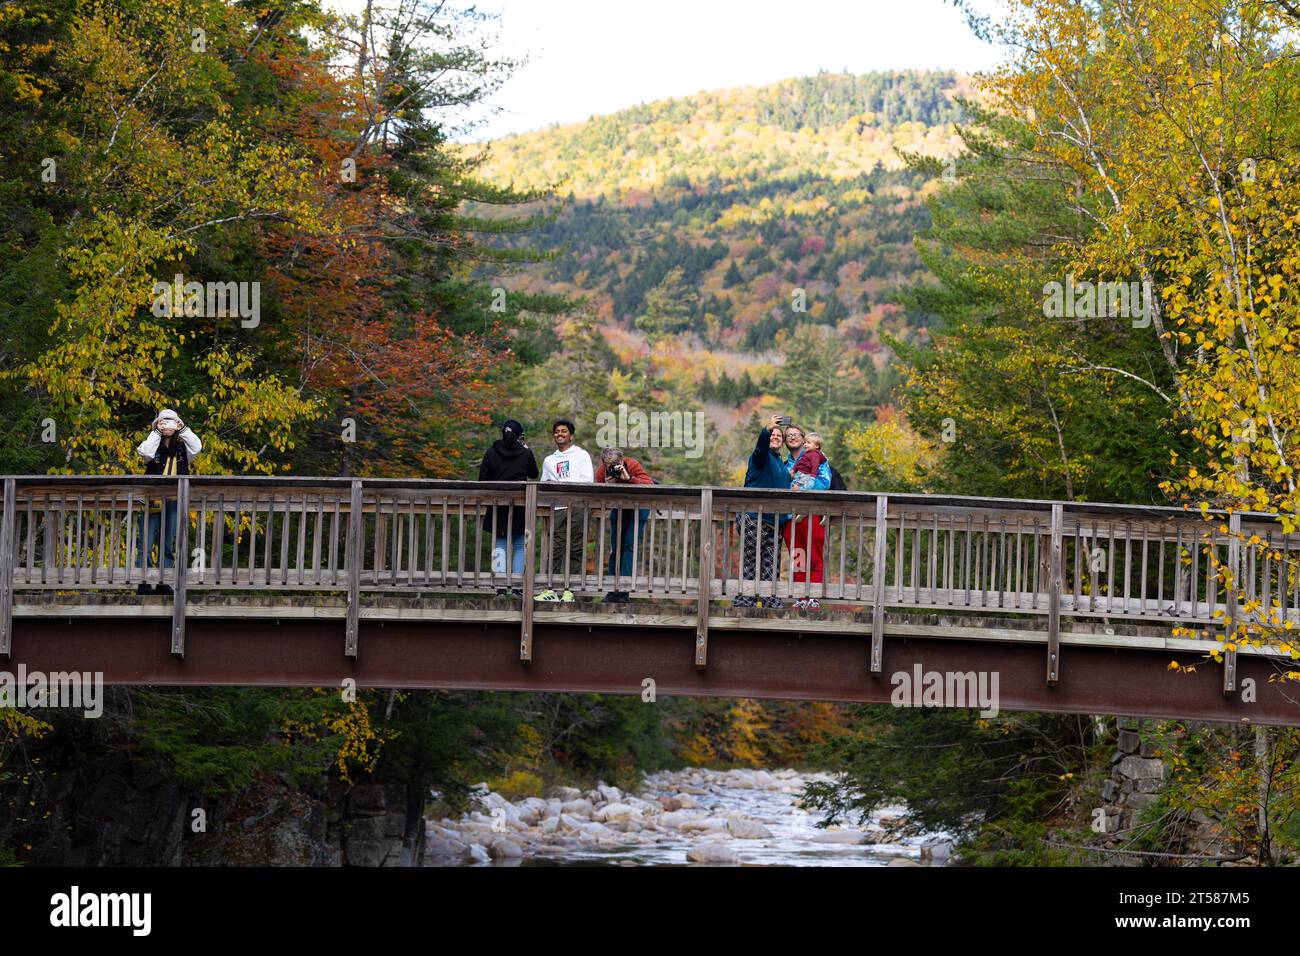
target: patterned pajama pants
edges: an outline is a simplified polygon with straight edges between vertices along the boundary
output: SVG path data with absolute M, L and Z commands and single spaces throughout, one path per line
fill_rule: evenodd
M 749 591 L 745 583 L 757 579 L 764 582 L 779 580 L 781 556 L 780 547 L 781 539 L 774 525 L 764 522 L 760 523 L 756 514 L 743 514 L 739 521 L 742 547 L 741 591 Z M 735 606 L 754 606 L 754 596 L 745 592 L 734 599 Z

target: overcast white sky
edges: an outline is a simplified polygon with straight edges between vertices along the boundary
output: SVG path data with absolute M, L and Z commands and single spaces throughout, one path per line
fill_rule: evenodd
M 712 89 L 765 84 L 789 77 L 814 74 L 820 69 L 861 73 L 875 70 L 941 68 L 970 72 L 990 68 L 998 59 L 997 51 L 973 37 L 959 12 L 948 0 L 656 0 L 650 3 L 627 0 L 482 0 L 478 8 L 500 14 L 498 53 L 530 59 L 493 98 L 501 111 L 472 135 L 484 139 L 585 119 L 640 103 Z M 336 4 L 351 8 L 358 0 L 332 0 Z

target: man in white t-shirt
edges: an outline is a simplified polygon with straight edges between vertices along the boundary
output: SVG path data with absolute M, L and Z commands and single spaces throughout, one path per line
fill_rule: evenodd
M 569 575 L 579 575 L 585 571 L 585 548 L 583 524 L 586 514 L 586 507 L 579 505 L 571 507 L 560 506 L 553 509 L 551 563 L 551 584 L 556 587 L 568 587 Z M 557 450 L 545 458 L 542 468 L 541 481 L 593 483 L 595 478 L 592 460 L 587 452 L 575 444 L 576 426 L 569 420 L 558 420 L 553 427 L 553 436 Z

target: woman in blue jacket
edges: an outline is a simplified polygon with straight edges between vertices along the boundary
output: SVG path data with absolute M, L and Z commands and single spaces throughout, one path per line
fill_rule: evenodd
M 788 519 L 788 515 L 779 515 L 773 510 L 764 512 L 761 523 L 757 512 L 742 514 L 739 519 L 742 548 L 741 588 L 746 580 L 777 581 L 780 575 L 780 526 Z M 791 475 L 780 455 L 785 440 L 780 425 L 780 416 L 773 414 L 759 434 L 753 451 L 749 457 L 744 484 L 748 488 L 764 488 L 787 491 L 791 488 Z M 734 607 L 752 607 L 757 605 L 756 596 L 748 594 L 739 594 L 733 600 Z M 782 608 L 784 604 L 778 596 L 763 599 L 764 607 Z

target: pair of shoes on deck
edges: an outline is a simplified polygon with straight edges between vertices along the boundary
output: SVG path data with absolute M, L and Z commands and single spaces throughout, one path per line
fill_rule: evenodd
M 572 603 L 575 599 L 573 592 L 567 589 L 561 594 L 557 593 L 554 589 L 547 588 L 535 595 L 534 600 L 537 602 L 559 602 Z
M 820 611 L 822 605 L 814 598 L 804 598 L 794 602 L 793 607 L 798 609 L 814 611 Z
M 156 586 L 147 582 L 142 582 L 137 589 L 137 595 L 155 595 L 170 596 L 174 595 L 174 589 L 168 584 L 160 582 Z
M 496 597 L 512 597 L 521 598 L 523 594 L 522 588 L 496 588 Z
M 783 609 L 785 605 L 781 598 L 775 596 L 759 597 L 752 595 L 737 595 L 732 602 L 732 607 L 756 607 L 772 609 Z
M 631 599 L 629 592 L 616 591 L 612 591 L 604 596 L 604 603 L 629 603 Z

